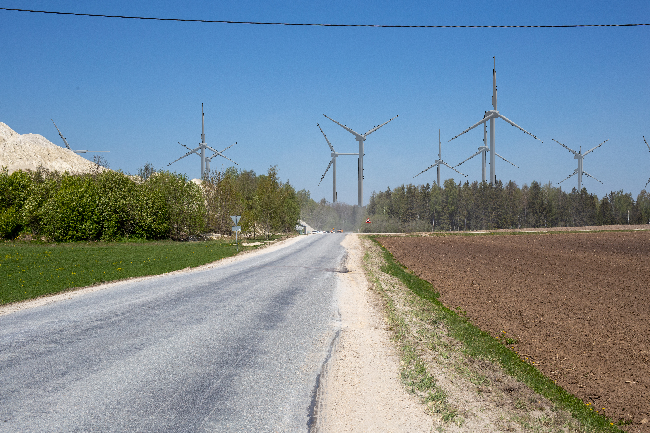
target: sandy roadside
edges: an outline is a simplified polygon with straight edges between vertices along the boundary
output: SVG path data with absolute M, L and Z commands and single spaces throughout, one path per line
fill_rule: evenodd
M 342 244 L 347 250 L 348 256 L 347 266 L 349 273 L 340 274 L 338 301 L 342 329 L 332 356 L 325 370 L 319 395 L 316 430 L 323 433 L 336 432 L 430 432 L 434 425 L 433 419 L 425 413 L 425 409 L 415 396 L 408 394 L 400 381 L 399 358 L 389 335 L 377 295 L 370 291 L 362 268 L 363 248 L 358 235 L 347 235 Z

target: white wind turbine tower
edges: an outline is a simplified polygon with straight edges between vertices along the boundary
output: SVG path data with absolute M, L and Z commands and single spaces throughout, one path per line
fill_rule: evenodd
M 334 149 L 332 145 L 329 141 L 319 124 L 317 124 L 321 132 L 325 138 L 328 145 L 331 150 L 331 154 L 332 158 L 320 180 L 318 186 L 322 182 L 327 172 L 332 165 L 333 167 L 333 198 L 332 203 L 336 203 L 337 199 L 336 182 L 336 158 L 340 155 L 358 155 L 358 153 L 337 153 Z
M 578 168 L 569 176 L 558 183 L 559 184 L 573 176 L 573 175 L 578 174 L 578 191 L 581 191 L 582 179 L 583 174 L 588 176 L 596 180 L 602 184 L 602 182 L 583 170 L 583 160 L 585 156 L 596 149 L 609 140 L 606 140 L 583 154 L 581 153 L 581 149 L 577 152 L 571 149 L 567 146 L 554 139 L 552 140 L 556 142 L 574 154 L 574 159 L 578 159 Z
M 501 114 L 497 110 L 497 99 L 496 76 L 496 68 L 494 65 L 493 74 L 493 90 L 492 101 L 493 109 L 486 112 L 483 119 L 477 123 L 451 139 L 451 141 L 481 124 L 485 124 L 489 119 L 490 123 L 490 182 L 493 186 L 495 182 L 495 157 L 497 156 L 495 150 L 495 120 L 500 118 L 541 142 L 536 136 L 525 130 Z
M 202 180 L 206 176 L 209 169 L 209 165 L 210 161 L 213 157 L 217 155 L 229 160 L 237 165 L 238 164 L 228 158 L 221 153 L 228 149 L 233 146 L 232 145 L 228 147 L 220 152 L 207 145 L 205 142 L 204 125 L 204 121 L 203 102 L 202 105 L 202 127 L 201 142 L 198 148 L 192 149 L 184 145 L 179 142 L 182 146 L 187 148 L 190 151 L 176 160 L 168 164 L 169 166 L 178 161 L 192 154 L 198 154 L 201 158 L 201 163 L 200 170 Z M 206 158 L 205 153 L 206 148 L 210 150 L 215 153 L 211 156 Z
M 359 144 L 358 171 L 358 206 L 362 207 L 363 197 L 363 166 L 364 146 L 364 142 L 366 138 L 370 134 L 388 123 L 398 117 L 398 115 L 382 124 L 375 127 L 364 134 L 360 134 L 356 132 L 344 125 L 330 118 L 324 114 L 324 116 L 354 135 Z
M 450 166 L 441 159 L 441 149 L 440 132 L 439 128 L 439 149 L 438 158 L 433 165 L 430 166 L 426 169 L 414 176 L 414 178 L 434 167 L 437 167 L 437 184 L 439 187 L 441 183 L 440 172 L 440 166 L 442 165 L 446 166 L 451 169 L 466 177 L 468 176 L 460 172 L 453 167 Z
M 489 150 L 487 146 L 487 125 L 488 124 L 484 123 L 484 134 L 483 145 L 479 147 L 477 152 L 465 160 L 454 166 L 457 167 L 476 156 L 479 154 L 482 154 L 482 182 L 486 182 L 486 155 Z M 518 166 L 503 157 L 497 153 L 495 155 L 517 168 L 519 168 Z
M 643 137 L 643 141 L 645 141 L 645 144 L 647 147 L 648 145 L 648 151 L 650 151 L 650 144 L 648 144 L 647 140 L 646 142 L 645 139 L 645 134 Z M 650 183 L 650 179 L 648 179 L 648 180 L 645 184 L 644 188 Z
M 79 150 L 75 150 L 71 149 L 65 137 L 64 137 L 59 129 L 53 120 L 54 119 L 51 119 L 60 136 L 63 140 L 66 146 L 66 148 L 78 154 L 85 153 L 107 153 L 111 151 L 99 151 Z

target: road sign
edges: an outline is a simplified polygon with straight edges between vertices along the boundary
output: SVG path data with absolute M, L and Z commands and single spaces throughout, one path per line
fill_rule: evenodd
M 367 217 L 366 223 L 371 223 L 371 220 L 368 218 Z
M 233 226 L 232 229 L 232 231 L 239 232 L 241 231 L 241 226 Z
M 240 220 L 241 218 L 241 216 L 230 216 L 230 217 L 232 220 L 234 225 L 236 226 Z

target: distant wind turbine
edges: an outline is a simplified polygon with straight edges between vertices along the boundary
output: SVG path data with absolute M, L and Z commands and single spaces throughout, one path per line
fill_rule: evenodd
M 567 146 L 554 139 L 552 140 L 556 142 L 574 154 L 574 159 L 578 159 L 578 168 L 570 175 L 566 178 L 559 182 L 558 184 L 563 182 L 571 177 L 576 174 L 578 174 L 578 191 L 581 191 L 582 179 L 583 174 L 588 176 L 596 180 L 602 184 L 602 182 L 583 170 L 583 160 L 585 156 L 604 144 L 608 139 L 583 154 L 581 153 L 581 149 L 577 152 L 571 149 Z
M 495 119 L 501 118 L 508 123 L 541 142 L 536 136 L 525 130 L 501 114 L 497 110 L 497 98 L 496 75 L 496 66 L 494 66 L 493 73 L 493 92 L 492 101 L 493 109 L 486 112 L 483 119 L 477 123 L 451 139 L 451 141 L 467 132 L 481 124 L 485 124 L 489 119 L 490 123 L 490 182 L 493 186 L 495 182 L 495 158 L 497 155 L 495 149 Z
M 482 182 L 486 182 L 486 155 L 489 150 L 486 144 L 487 140 L 486 135 L 487 137 L 487 125 L 488 124 L 484 123 L 484 134 L 483 145 L 479 147 L 477 152 L 465 160 L 456 165 L 455 167 L 459 166 L 465 162 L 482 153 Z M 519 168 L 518 166 L 503 157 L 497 153 L 495 155 L 517 168 Z
M 336 178 L 336 158 L 340 155 L 358 155 L 358 153 L 339 153 L 335 151 L 332 145 L 326 136 L 319 124 L 317 124 L 326 141 L 328 145 L 331 150 L 331 154 L 332 158 L 320 180 L 318 186 L 322 182 L 331 165 L 333 168 L 333 198 L 332 203 L 337 203 Z
M 205 157 L 205 172 L 209 174 L 210 170 L 210 161 L 216 156 L 220 156 L 232 162 L 236 165 L 238 165 L 237 163 L 224 155 L 223 156 L 223 152 L 224 152 L 236 144 L 238 143 L 236 141 L 235 143 L 222 150 L 223 151 L 213 153 L 210 157 Z M 194 150 L 183 144 L 179 142 L 177 143 L 191 151 L 179 159 L 183 158 L 183 157 L 193 153 Z M 209 147 L 205 147 L 211 150 L 214 150 Z M 179 160 L 173 161 L 175 162 Z
M 99 151 L 79 150 L 73 150 L 69 145 L 66 139 L 62 134 L 58 127 L 53 120 L 54 119 L 51 119 L 60 136 L 64 142 L 66 146 L 66 148 L 78 154 L 85 153 L 107 153 L 111 151 Z
M 233 146 L 232 145 L 228 147 L 220 152 L 207 145 L 205 142 L 204 123 L 203 103 L 202 106 L 202 125 L 201 142 L 198 148 L 192 149 L 186 146 L 179 142 L 181 145 L 190 151 L 176 160 L 168 164 L 169 166 L 178 161 L 192 154 L 196 154 L 200 156 L 201 160 L 200 171 L 201 175 L 201 179 L 205 178 L 208 174 L 209 170 L 209 164 L 212 158 L 218 155 L 238 165 L 238 164 L 233 161 L 221 153 L 228 149 Z M 205 156 L 205 152 L 206 148 L 210 150 L 215 153 L 212 156 L 208 157 Z
M 446 166 L 451 169 L 466 177 L 468 176 L 460 172 L 453 167 L 450 166 L 441 159 L 441 149 L 440 132 L 439 128 L 439 149 L 438 158 L 433 165 L 430 166 L 426 169 L 414 176 L 414 178 L 434 167 L 437 167 L 437 186 L 441 186 L 440 170 L 440 166 L 442 165 Z
M 384 123 L 373 128 L 364 134 L 360 134 L 351 129 L 344 125 L 330 118 L 324 114 L 324 116 L 354 135 L 359 144 L 358 171 L 358 206 L 362 207 L 363 197 L 363 166 L 364 146 L 364 142 L 366 138 L 370 134 L 388 123 L 398 117 L 397 115 Z

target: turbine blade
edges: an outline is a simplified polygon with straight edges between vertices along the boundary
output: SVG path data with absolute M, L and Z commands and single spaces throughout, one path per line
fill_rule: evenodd
M 359 138 L 364 138 L 362 135 L 356 132 L 344 125 L 330 118 L 324 114 L 324 116 L 340 126 L 348 131 L 354 135 Z
M 328 145 L 331 150 L 331 151 L 335 153 L 335 151 L 332 145 L 326 136 L 319 124 L 316 125 L 319 127 L 319 128 L 324 137 L 325 138 Z
M 224 152 L 236 144 L 238 143 L 236 142 L 233 144 L 232 144 L 221 151 L 218 153 L 222 153 Z
M 319 182 L 318 186 L 320 185 L 329 169 L 332 165 L 334 161 L 333 157 L 332 159 L 329 163 L 326 169 Z
M 441 163 L 449 168 L 466 177 L 468 176 L 460 172 L 453 167 L 450 166 L 443 161 L 441 161 Z
M 470 127 L 448 141 L 449 142 L 455 139 L 474 128 L 486 122 L 491 118 L 493 117 L 491 115 L 483 118 L 484 119 L 480 121 L 474 125 Z
M 577 168 L 573 173 L 566 178 L 559 182 L 557 183 L 559 184 L 563 182 L 571 177 L 577 173 Z
M 205 145 L 205 148 L 210 150 L 216 153 L 220 153 L 217 150 L 209 146 Z
M 384 123 L 370 130 L 364 134 L 362 135 L 365 137 L 366 137 L 372 133 L 388 123 L 398 117 L 398 115 L 396 115 L 396 116 L 392 118 Z
M 53 120 L 54 119 L 51 119 L 60 136 L 63 140 L 66 146 L 66 148 L 72 150 L 67 142 L 65 137 L 62 134 L 58 127 Z
M 459 166 L 465 162 L 482 153 L 482 151 L 479 151 L 477 152 L 465 160 L 461 162 L 460 163 L 455 165 L 454 167 L 458 167 Z
M 650 150 L 650 146 L 646 140 L 644 136 L 643 137 L 644 141 L 648 147 L 649 152 Z
M 601 143 L 597 146 L 593 148 L 586 152 L 583 156 L 585 156 L 589 153 L 601 146 L 606 142 L 609 140 L 605 140 L 605 141 Z
M 177 143 L 179 144 L 187 149 L 191 151 L 192 149 L 189 147 L 179 142 Z
M 519 167 L 513 163 L 509 161 L 497 153 L 495 151 L 495 155 L 502 159 L 503 160 L 509 163 L 517 168 L 521 168 Z
M 438 163 L 435 163 L 419 173 L 412 178 L 414 178 L 425 172 L 434 167 L 438 165 Z
M 562 146 L 571 152 L 575 155 L 577 155 L 577 152 L 571 149 L 567 146 L 554 139 L 551 139 Z
M 196 152 L 200 150 L 200 146 L 196 148 L 192 149 L 189 147 L 179 142 L 178 143 L 182 146 L 189 150 L 191 151 L 189 152 Z
M 593 176 L 583 170 L 583 174 L 588 176 L 596 180 L 602 184 L 604 182 L 602 182 Z
M 544 142 L 531 133 L 525 130 L 504 116 L 500 114 L 498 114 L 498 117 L 502 118 L 503 120 L 516 127 L 525 133 L 531 136 L 537 140 L 543 143 Z
M 187 153 L 176 160 L 168 164 L 167 166 L 169 166 L 178 161 L 196 152 L 196 149 Z
M 220 154 L 222 153 L 218 153 L 214 155 L 213 154 L 213 158 L 215 156 L 217 155 L 222 157 L 232 162 L 236 165 L 238 165 L 237 163 L 224 155 Z M 212 158 L 212 157 L 210 157 L 210 161 Z

